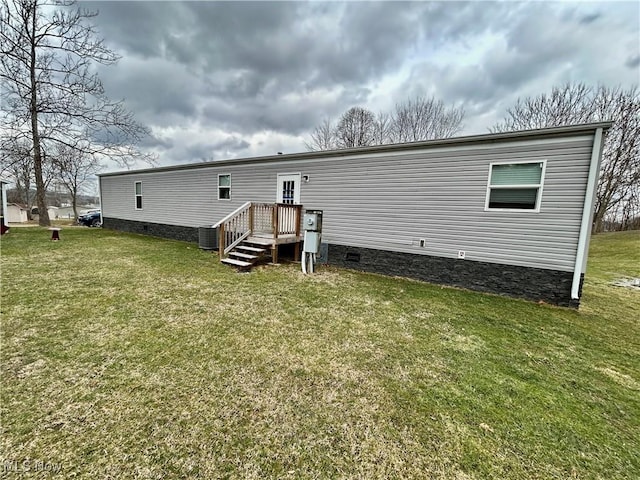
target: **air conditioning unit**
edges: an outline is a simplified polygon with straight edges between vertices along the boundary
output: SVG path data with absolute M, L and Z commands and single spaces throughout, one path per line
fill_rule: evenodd
M 199 228 L 199 248 L 205 250 L 217 250 L 219 237 L 218 232 L 218 228 L 210 225 L 205 225 L 200 227 Z

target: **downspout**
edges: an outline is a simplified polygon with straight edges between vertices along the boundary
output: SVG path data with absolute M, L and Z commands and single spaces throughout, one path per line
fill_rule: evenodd
M 590 164 L 588 179 L 583 208 L 582 218 L 572 284 L 571 297 L 574 300 L 579 300 L 579 296 L 581 276 L 586 270 L 586 265 L 590 238 L 591 234 L 597 186 L 599 177 L 599 172 L 603 146 L 603 128 L 597 128 L 595 134 Z

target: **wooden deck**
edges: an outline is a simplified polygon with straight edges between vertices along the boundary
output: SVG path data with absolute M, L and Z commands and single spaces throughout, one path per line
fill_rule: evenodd
M 296 243 L 304 241 L 302 235 L 289 234 L 281 235 L 274 239 L 274 235 L 270 233 L 255 232 L 246 240 L 250 243 L 271 247 L 275 245 Z
M 302 205 L 279 203 L 274 204 L 247 202 L 214 225 L 219 229 L 219 257 L 222 262 L 243 268 L 248 268 L 261 259 L 262 253 L 254 258 L 249 258 L 251 252 L 245 252 L 249 248 L 256 248 L 262 251 L 270 250 L 273 263 L 278 263 L 278 250 L 280 245 L 287 244 L 295 244 L 295 260 L 300 259 L 300 249 L 303 238 L 301 234 L 301 217 Z

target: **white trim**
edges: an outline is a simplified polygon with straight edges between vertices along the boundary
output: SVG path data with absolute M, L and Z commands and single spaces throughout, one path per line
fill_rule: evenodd
M 8 227 L 8 215 L 7 194 L 7 190 L 6 186 L 10 184 L 4 180 L 0 180 L 1 197 L 3 217 L 4 226 Z
M 227 201 L 231 201 L 232 195 L 232 174 L 228 173 L 224 173 L 220 174 L 220 172 L 217 176 L 218 180 L 217 181 L 217 200 Z M 229 198 L 221 198 L 220 195 L 220 189 L 223 188 L 228 188 L 229 190 Z M 222 176 L 228 176 L 229 178 L 229 185 L 227 186 L 221 186 L 220 183 L 220 177 Z
M 294 185 L 294 195 L 293 204 L 300 204 L 300 200 L 301 196 L 300 191 L 302 183 L 301 176 L 301 172 L 291 172 L 287 173 L 277 173 L 277 180 L 276 203 L 282 203 L 281 195 L 282 193 L 281 178 L 284 177 L 295 177 L 294 182 L 296 182 Z M 292 178 L 288 179 L 292 181 Z
M 134 209 L 137 210 L 143 210 L 144 205 L 143 196 L 143 188 L 142 181 L 134 181 Z M 142 207 L 138 208 L 138 204 L 137 199 L 139 197 L 141 198 L 141 202 Z M 139 182 L 140 186 L 140 194 L 137 193 L 137 189 L 136 187 Z
M 494 212 L 520 212 L 539 213 L 540 211 L 543 190 L 546 171 L 546 166 L 547 160 L 540 160 L 534 161 L 528 160 L 526 161 L 512 161 L 490 162 L 489 167 L 484 210 Z M 513 165 L 516 164 L 542 164 L 542 170 L 539 184 L 529 184 L 501 185 L 491 186 L 491 180 L 492 170 L 494 165 Z M 537 192 L 535 208 L 531 209 L 503 208 L 490 208 L 489 205 L 490 194 L 492 189 L 512 189 L 517 188 L 523 189 L 527 188 L 531 189 L 536 188 Z
M 595 133 L 585 196 L 577 251 L 572 284 L 571 294 L 571 298 L 575 300 L 579 300 L 580 281 L 582 273 L 586 270 L 586 263 L 588 252 L 591 230 L 591 226 L 593 219 L 595 202 L 603 144 L 603 128 L 598 128 Z
M 102 226 L 104 224 L 103 217 L 102 193 L 101 177 L 98 177 L 98 193 L 100 209 L 100 222 Z
M 328 151 L 302 152 L 291 154 L 221 160 L 152 168 L 97 174 L 101 176 L 118 176 L 136 174 L 147 172 L 170 171 L 207 167 L 217 167 L 241 164 L 254 166 L 258 163 L 267 163 L 271 165 L 286 165 L 295 160 L 297 165 L 310 163 L 320 159 L 326 161 L 331 157 L 354 160 L 361 158 L 374 158 L 380 156 L 391 157 L 395 155 L 405 155 L 407 150 L 420 154 L 422 149 L 435 153 L 449 150 L 450 145 L 456 145 L 461 151 L 491 149 L 495 148 L 496 142 L 515 142 L 523 146 L 536 144 L 541 140 L 548 139 L 552 142 L 563 142 L 562 137 L 569 136 L 583 135 L 591 138 L 597 128 L 611 128 L 612 122 L 600 122 L 560 127 L 548 127 L 540 129 L 500 133 L 493 133 L 407 143 L 361 147 Z

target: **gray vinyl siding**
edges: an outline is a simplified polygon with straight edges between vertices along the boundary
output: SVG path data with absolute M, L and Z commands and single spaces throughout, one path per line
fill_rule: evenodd
M 207 164 L 196 168 L 126 173 L 100 177 L 104 217 L 188 226 L 213 224 L 246 201 L 275 202 L 277 173 L 300 173 L 310 176 L 310 182 L 301 184 L 301 202 L 305 209 L 323 209 L 323 241 L 327 243 L 452 258 L 456 258 L 459 250 L 464 250 L 468 260 L 568 271 L 574 270 L 582 212 L 594 135 L 582 133 L 548 138 L 505 141 L 458 146 L 454 144 L 413 150 L 388 151 L 319 158 L 271 160 L 267 162 Z M 547 161 L 539 214 L 528 211 L 484 211 L 490 162 L 529 161 Z M 231 200 L 217 200 L 217 174 L 232 175 Z M 143 210 L 135 210 L 134 181 L 143 181 Z M 426 239 L 426 247 L 419 247 L 419 239 Z

